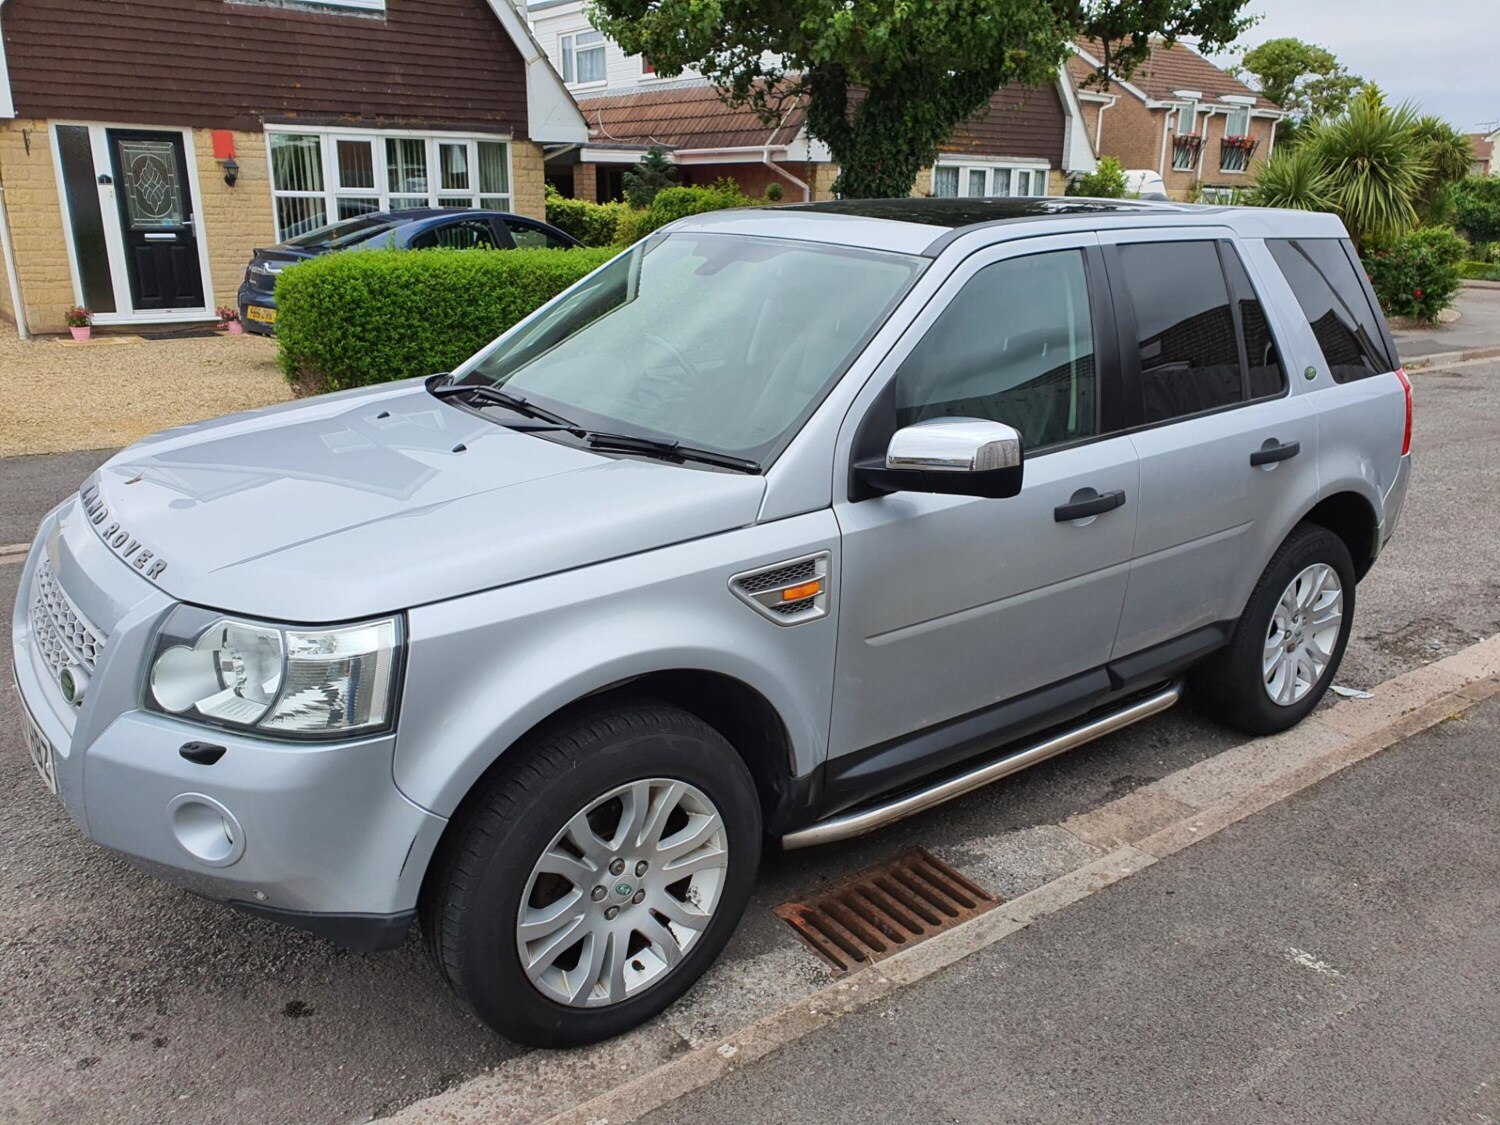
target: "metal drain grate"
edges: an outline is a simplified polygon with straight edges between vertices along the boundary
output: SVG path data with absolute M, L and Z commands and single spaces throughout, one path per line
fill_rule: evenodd
M 796 935 L 839 974 L 880 960 L 998 906 L 999 900 L 920 847 L 882 865 L 865 870 L 805 902 L 789 902 L 777 907 L 774 912 L 791 925 Z

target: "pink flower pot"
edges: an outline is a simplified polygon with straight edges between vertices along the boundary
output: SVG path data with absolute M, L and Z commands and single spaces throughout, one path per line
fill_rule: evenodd
M 83 326 L 81 327 L 70 327 L 70 332 L 74 341 L 86 341 L 90 339 L 91 331 L 91 326 Z
M 242 334 L 243 330 L 243 324 L 238 321 L 228 321 L 224 326 L 229 334 L 233 335 Z

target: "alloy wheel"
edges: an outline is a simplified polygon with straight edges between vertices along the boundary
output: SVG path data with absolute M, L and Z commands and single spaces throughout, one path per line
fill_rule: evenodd
M 1263 683 L 1269 699 L 1281 706 L 1291 706 L 1306 698 L 1326 672 L 1338 643 L 1343 621 L 1343 589 L 1337 572 L 1327 564 L 1317 563 L 1306 568 L 1293 578 L 1276 604 L 1268 630 L 1263 651 Z
M 723 889 L 729 860 L 725 823 L 716 806 L 699 788 L 680 780 L 657 778 L 632 782 L 602 795 L 577 812 L 557 834 L 535 863 L 517 914 L 516 946 L 525 975 L 545 997 L 573 1007 L 605 1007 L 635 996 L 670 973 L 709 927 Z

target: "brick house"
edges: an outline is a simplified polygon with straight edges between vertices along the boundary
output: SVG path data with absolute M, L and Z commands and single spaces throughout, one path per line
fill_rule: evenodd
M 1466 138 L 1470 141 L 1474 154 L 1469 173 L 1474 176 L 1500 175 L 1500 161 L 1496 160 L 1495 149 L 1500 140 L 1500 128 L 1490 134 L 1481 133 L 1465 134 Z
M 0 287 L 0 312 L 13 320 L 19 291 L 26 325 L 37 331 L 61 331 L 65 306 L 87 304 L 100 326 L 212 320 L 216 304 L 231 304 L 253 248 L 366 211 L 414 206 L 487 207 L 543 215 L 543 144 L 575 144 L 588 138 L 576 105 L 509 0 L 87 0 L 0 0 L 0 237 L 9 284 Z
M 1186 45 L 1154 42 L 1150 57 L 1126 80 L 1115 77 L 1103 85 L 1103 47 L 1096 41 L 1079 41 L 1066 66 L 1076 85 L 1090 137 L 1098 154 L 1115 158 L 1128 170 L 1150 170 L 1161 174 L 1168 195 L 1175 199 L 1227 200 L 1246 185 L 1274 149 L 1276 125 L 1287 113 Z
M 589 144 L 556 154 L 547 162 L 547 177 L 564 193 L 598 202 L 621 197 L 621 178 L 653 144 L 663 146 L 679 170 L 679 183 L 704 184 L 725 177 L 735 180 L 747 194 L 760 197 L 771 182 L 780 182 L 787 200 L 825 199 L 839 171 L 826 146 L 807 132 L 804 103 L 790 102 L 773 128 L 751 110 L 725 105 L 714 88 L 692 70 L 671 78 L 661 78 L 641 55 L 630 55 L 591 27 L 583 0 L 530 0 L 525 10 L 536 37 L 577 100 L 591 130 Z M 1068 174 L 1091 171 L 1096 162 L 1077 89 L 1062 67 L 1056 82 L 1038 88 L 1006 87 L 996 93 L 987 109 L 960 128 L 943 148 L 934 167 L 921 170 L 911 190 L 918 195 L 1010 195 L 1061 193 Z

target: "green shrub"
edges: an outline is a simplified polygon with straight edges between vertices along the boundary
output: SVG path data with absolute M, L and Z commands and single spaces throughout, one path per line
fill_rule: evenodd
M 1067 194 L 1095 198 L 1122 198 L 1126 195 L 1127 187 L 1126 175 L 1119 161 L 1113 157 L 1106 156 L 1099 160 L 1095 170 L 1079 177 L 1068 186 Z
M 609 247 L 616 242 L 618 226 L 622 218 L 630 213 L 630 208 L 622 203 L 601 204 L 563 197 L 550 183 L 546 189 L 546 217 L 548 222 L 583 242 L 588 247 Z
M 690 215 L 731 208 L 753 206 L 758 202 L 747 197 L 733 180 L 722 179 L 709 187 L 674 187 L 661 190 L 640 222 L 636 237 L 641 237 L 673 221 Z
M 1482 176 L 1465 179 L 1454 187 L 1454 224 L 1476 243 L 1500 243 L 1500 176 Z
M 676 184 L 677 168 L 668 158 L 665 147 L 654 145 L 649 148 L 641 161 L 635 168 L 624 173 L 622 179 L 623 193 L 628 204 L 635 209 L 649 208 L 658 192 Z
M 436 249 L 417 251 L 373 250 L 330 254 L 284 270 L 277 282 L 279 360 L 283 372 L 295 388 L 311 394 L 448 371 L 509 327 L 615 254 L 611 249 L 534 249 L 505 251 Z
M 1451 303 L 1461 286 L 1460 265 L 1468 255 L 1468 243 L 1450 227 L 1427 227 L 1414 230 L 1390 243 L 1365 247 L 1364 264 L 1386 314 L 1430 322 Z
M 1500 281 L 1500 263 L 1496 263 L 1482 260 L 1468 260 L 1461 263 L 1459 268 L 1460 276 L 1466 280 Z
M 784 187 L 779 183 L 774 181 L 767 184 L 762 197 L 768 202 L 773 203 L 778 203 L 782 201 L 784 197 Z

